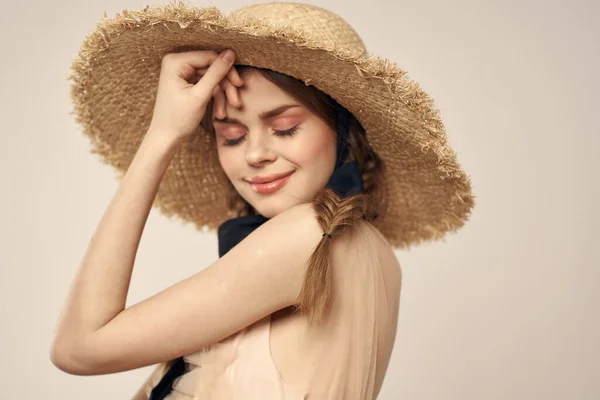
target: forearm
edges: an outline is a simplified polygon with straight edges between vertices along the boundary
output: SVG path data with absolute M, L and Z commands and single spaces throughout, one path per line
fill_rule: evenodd
M 127 295 L 134 262 L 141 236 L 160 183 L 177 147 L 175 143 L 167 143 L 158 132 L 151 133 L 149 130 L 102 218 L 90 242 L 86 253 L 71 285 L 56 333 L 56 340 L 63 337 L 69 344 L 75 339 L 81 339 L 101 328 L 125 308 Z

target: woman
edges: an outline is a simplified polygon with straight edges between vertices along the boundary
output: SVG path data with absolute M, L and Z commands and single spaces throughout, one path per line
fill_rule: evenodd
M 75 70 L 74 98 L 79 117 L 99 154 L 122 173 L 121 185 L 98 227 L 74 281 L 52 346 L 52 361 L 66 372 L 84 375 L 118 372 L 158 363 L 156 370 L 136 395 L 135 399 L 374 399 L 379 393 L 394 345 L 402 274 L 391 247 L 439 237 L 463 224 L 472 205 L 469 183 L 444 140 L 442 126 L 420 88 L 400 85 L 403 75 L 382 69 L 366 63 L 359 53 L 365 50 L 355 32 L 337 16 L 314 6 L 272 3 L 241 8 L 227 19 L 213 9 L 192 9 L 181 4 L 143 9 L 100 24 L 83 46 Z M 167 215 L 177 215 L 200 226 L 218 227 L 220 258 L 209 267 L 138 304 L 124 308 L 135 255 L 148 213 L 155 200 Z M 316 38 L 326 27 L 336 36 L 337 47 L 324 51 L 333 37 Z M 193 50 L 188 48 L 221 48 L 226 41 L 235 51 Z M 158 90 L 153 98 L 151 86 L 158 74 Z M 386 126 L 390 140 L 384 143 Z M 160 66 L 153 55 L 160 55 Z

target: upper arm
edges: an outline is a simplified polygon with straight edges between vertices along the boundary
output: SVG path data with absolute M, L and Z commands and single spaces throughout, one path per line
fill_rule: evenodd
M 192 276 L 121 312 L 106 325 L 72 348 L 68 372 L 76 374 L 102 374 L 134 369 L 189 354 L 234 334 L 248 325 L 282 308 L 296 304 L 304 278 L 306 262 L 321 238 L 322 231 L 310 204 L 306 203 L 294 207 L 268 220 L 213 264 Z

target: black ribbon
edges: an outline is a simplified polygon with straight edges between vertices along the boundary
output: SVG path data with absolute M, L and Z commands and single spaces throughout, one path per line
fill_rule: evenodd
M 230 219 L 221 224 L 218 229 L 218 235 L 219 257 L 221 257 L 261 225 L 269 219 L 260 214 L 240 217 Z M 332 174 L 327 186 L 336 192 L 341 197 L 345 197 L 363 192 L 364 188 L 361 172 L 357 162 L 351 162 L 344 164 Z
M 326 186 L 334 191 L 342 198 L 364 192 L 364 184 L 361 172 L 357 162 L 342 163 L 348 149 L 347 145 L 349 113 L 345 108 L 338 104 L 336 165 L 333 172 Z M 247 216 L 238 217 L 227 220 L 218 227 L 218 236 L 219 258 L 225 254 L 258 227 L 269 219 L 260 214 Z M 163 400 L 172 390 L 172 384 L 174 380 L 185 372 L 185 365 L 183 357 L 179 357 L 150 394 L 149 400 Z

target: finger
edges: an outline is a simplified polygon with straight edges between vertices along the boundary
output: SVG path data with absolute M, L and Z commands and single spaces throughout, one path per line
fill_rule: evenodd
M 169 66 L 178 67 L 184 66 L 187 67 L 191 67 L 195 69 L 207 68 L 218 58 L 219 54 L 212 50 L 196 50 L 190 51 L 168 53 L 163 56 L 163 62 L 167 63 Z
M 244 83 L 243 80 L 236 69 L 233 65 L 227 75 L 227 79 L 234 85 L 238 87 L 243 86 Z M 204 67 L 206 68 L 201 68 L 196 70 L 197 75 L 202 76 L 205 74 L 208 69 L 208 67 Z
M 223 81 L 227 81 L 232 85 L 234 85 L 234 87 L 239 87 L 244 85 L 244 83 L 240 76 L 238 72 L 232 67 L 225 80 Z M 196 72 L 196 78 L 194 83 L 198 82 L 199 79 L 205 74 L 208 69 L 209 68 L 201 68 L 203 69 L 198 69 Z
M 237 108 L 241 107 L 242 103 L 237 88 L 231 84 L 232 83 L 225 79 L 219 84 L 225 93 L 228 101 L 231 105 Z
M 235 66 L 232 66 L 227 76 L 228 80 L 234 85 L 238 87 L 242 87 L 244 83 L 238 71 L 236 70 Z
M 224 92 L 220 91 L 219 97 L 219 101 L 220 113 L 221 117 L 219 118 L 226 118 L 227 116 L 227 100 Z
M 235 55 L 231 50 L 226 50 L 216 59 L 212 63 L 204 75 L 197 84 L 191 88 L 191 92 L 198 97 L 208 102 L 214 88 L 228 73 L 234 61 Z
M 191 77 L 189 81 L 190 84 L 195 85 L 201 79 L 201 75 L 197 74 Z
M 226 102 L 225 95 L 223 91 L 219 89 L 213 97 L 215 99 L 213 108 L 214 112 L 214 114 L 217 118 L 222 119 L 226 117 L 226 106 L 225 108 Z
M 162 57 L 162 63 L 161 70 L 167 72 L 174 77 L 178 77 L 187 81 L 194 76 L 196 68 L 202 68 L 207 67 L 213 63 L 218 58 L 218 54 L 212 50 L 200 50 L 196 51 L 191 51 L 167 53 Z

